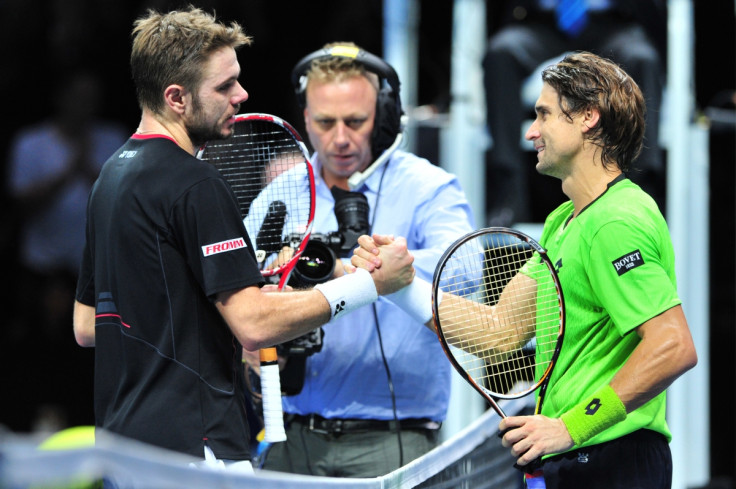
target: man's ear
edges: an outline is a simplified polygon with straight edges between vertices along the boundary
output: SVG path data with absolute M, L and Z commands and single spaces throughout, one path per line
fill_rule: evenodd
M 190 102 L 190 96 L 188 90 L 180 85 L 172 84 L 167 87 L 164 92 L 164 96 L 167 107 L 168 105 L 176 114 L 184 114 L 186 107 Z
M 599 123 L 600 119 L 600 112 L 595 108 L 587 108 L 583 113 L 583 118 L 582 122 L 584 127 L 583 128 L 583 132 L 586 133 L 591 130 L 595 128 Z

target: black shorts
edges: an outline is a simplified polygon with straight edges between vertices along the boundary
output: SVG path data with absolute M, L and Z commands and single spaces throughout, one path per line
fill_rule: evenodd
M 543 465 L 544 478 L 547 489 L 577 489 L 581 488 L 612 489 L 670 489 L 672 478 L 672 460 L 668 442 L 664 436 L 651 430 L 642 429 L 612 441 L 578 449 L 546 459 Z

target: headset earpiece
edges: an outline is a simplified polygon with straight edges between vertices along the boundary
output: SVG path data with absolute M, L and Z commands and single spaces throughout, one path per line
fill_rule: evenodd
M 368 52 L 354 46 L 344 45 L 336 45 L 329 48 L 324 48 L 307 55 L 298 62 L 292 71 L 291 79 L 299 105 L 303 109 L 306 105 L 306 74 L 313 61 L 337 56 L 341 57 L 350 58 L 363 65 L 365 69 L 377 75 L 381 84 L 377 97 L 376 116 L 371 141 L 373 157 L 375 159 L 394 142 L 403 129 L 401 122 L 403 111 L 400 99 L 400 82 L 397 74 L 393 67 L 380 58 Z

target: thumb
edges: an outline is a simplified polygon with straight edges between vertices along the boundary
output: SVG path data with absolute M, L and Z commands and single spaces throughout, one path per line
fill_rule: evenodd
M 376 245 L 380 246 L 381 245 L 386 245 L 391 244 L 394 240 L 394 236 L 392 235 L 373 234 L 373 239 Z

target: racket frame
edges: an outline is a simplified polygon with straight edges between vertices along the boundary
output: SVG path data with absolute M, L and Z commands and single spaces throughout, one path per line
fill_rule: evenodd
M 535 414 L 540 413 L 548 383 L 562 346 L 565 328 L 565 318 L 564 297 L 557 273 L 545 249 L 531 237 L 520 231 L 503 227 L 489 227 L 479 229 L 468 233 L 455 241 L 442 255 L 435 270 L 432 286 L 432 306 L 433 320 L 438 338 L 446 355 L 455 369 L 463 379 L 485 398 L 498 415 L 503 418 L 507 417 L 496 398 L 501 399 L 514 399 L 523 397 L 539 389 L 535 407 Z M 552 356 L 543 374 L 527 389 L 518 393 L 510 394 L 493 393 L 483 386 L 478 384 L 475 380 L 463 367 L 455 357 L 441 327 L 438 298 L 440 291 L 442 272 L 449 259 L 457 249 L 467 242 L 482 236 L 496 233 L 512 236 L 528 244 L 548 268 L 556 290 L 560 307 L 560 327 L 558 336 Z
M 277 116 L 263 113 L 244 113 L 233 116 L 233 128 L 240 122 L 266 122 L 278 125 L 290 134 L 302 154 L 306 168 L 310 191 L 309 217 L 302 239 L 293 250 L 292 256 L 284 263 L 279 264 L 275 267 L 261 270 L 261 274 L 265 277 L 280 275 L 277 289 L 282 290 L 286 285 L 291 274 L 307 245 L 311 235 L 315 211 L 315 182 L 313 169 L 308 150 L 301 136 L 291 124 Z M 278 366 L 276 348 L 272 347 L 260 350 L 261 388 L 261 396 L 263 405 L 264 425 L 264 441 L 271 443 L 286 440 L 281 399 L 280 375 Z M 197 151 L 197 157 L 206 161 L 207 143 Z M 239 205 L 242 217 L 245 218 L 244 209 Z M 226 181 L 230 184 L 226 175 L 222 174 Z M 217 168 L 217 164 L 211 163 Z

